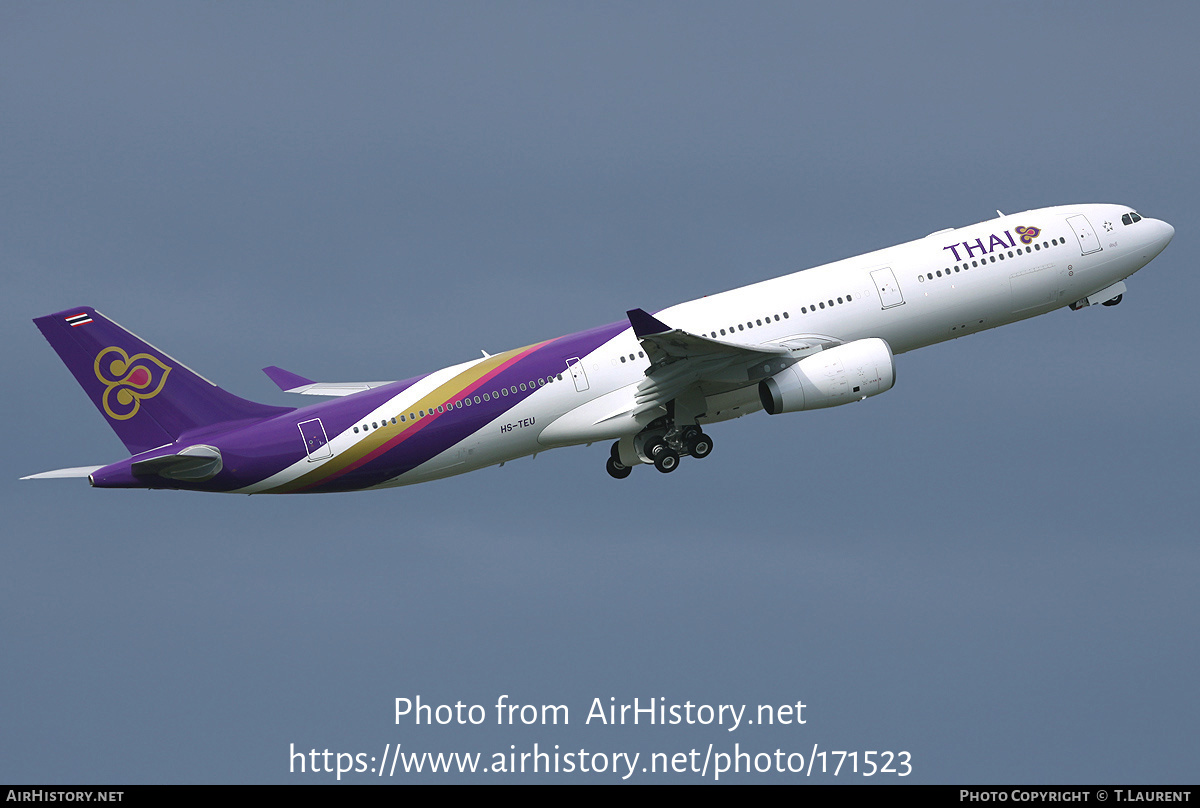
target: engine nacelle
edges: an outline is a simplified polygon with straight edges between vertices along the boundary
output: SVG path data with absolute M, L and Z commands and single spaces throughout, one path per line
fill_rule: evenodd
M 894 359 L 890 347 L 883 339 L 871 338 L 855 341 L 819 352 L 802 360 L 759 384 L 759 395 L 764 408 L 770 415 L 830 407 L 852 402 L 887 391 L 894 385 L 895 377 Z

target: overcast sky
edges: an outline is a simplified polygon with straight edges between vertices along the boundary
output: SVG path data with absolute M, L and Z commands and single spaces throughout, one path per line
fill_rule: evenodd
M 0 498 L 8 526 L 0 547 L 0 782 L 304 782 L 333 778 L 290 771 L 290 748 L 380 755 L 388 742 L 412 752 L 578 751 L 633 752 L 908 750 L 915 782 L 1194 782 L 1196 769 L 1198 592 L 1195 260 L 1198 11 L 1182 4 L 472 4 L 55 4 L 0 4 L 0 256 L 9 450 L 0 457 Z M 1133 280 L 1121 306 L 1054 314 L 898 357 L 896 388 L 857 406 L 773 417 L 760 413 L 713 427 L 714 454 L 665 476 L 646 466 L 620 482 L 604 473 L 608 445 L 565 449 L 423 486 L 360 494 L 260 497 L 91 489 L 81 480 L 18 482 L 25 473 L 123 459 L 124 449 L 29 320 L 73 305 L 92 305 L 237 395 L 294 406 L 259 370 L 273 364 L 319 380 L 399 379 L 656 308 L 1010 212 L 1072 202 L 1120 202 L 1175 225 L 1175 242 Z M 584 722 L 593 699 L 633 701 L 673 704 L 805 704 L 804 726 L 607 726 Z M 487 705 L 486 726 L 395 724 L 394 700 Z M 496 727 L 492 706 L 503 693 L 514 704 L 567 704 L 569 726 Z M 619 782 L 614 773 L 572 774 L 551 781 Z M 746 781 L 807 781 L 802 776 L 753 774 Z M 630 780 L 701 779 L 637 772 Z

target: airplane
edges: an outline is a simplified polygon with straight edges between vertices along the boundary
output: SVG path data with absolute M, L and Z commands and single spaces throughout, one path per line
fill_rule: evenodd
M 895 384 L 895 355 L 1067 307 L 1116 306 L 1126 292 L 1125 280 L 1161 253 L 1175 234 L 1171 225 L 1116 204 L 1045 207 L 933 233 L 924 238 L 655 311 L 630 309 L 625 320 L 466 362 L 401 381 L 320 383 L 273 366 L 263 370 L 284 392 L 325 397 L 321 402 L 298 408 L 264 405 L 232 395 L 88 306 L 79 306 L 33 320 L 132 455 L 109 465 L 60 469 L 23 478 L 87 477 L 94 488 L 178 489 L 250 494 L 332 492 L 386 488 L 444 478 L 560 447 L 612 440 L 606 472 L 621 480 L 641 464 L 672 473 L 684 458 L 705 459 L 714 447 L 704 427 L 761 410 L 776 415 L 848 404 L 883 393 Z

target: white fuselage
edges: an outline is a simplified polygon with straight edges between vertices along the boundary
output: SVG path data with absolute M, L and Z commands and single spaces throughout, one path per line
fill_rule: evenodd
M 833 345 L 880 337 L 897 354 L 1042 314 L 1070 304 L 1107 301 L 1124 291 L 1123 281 L 1161 252 L 1175 232 L 1166 222 L 1142 217 L 1130 222 L 1131 208 L 1115 205 L 1091 204 L 1038 209 L 932 234 L 921 239 L 672 306 L 653 315 L 666 326 L 712 340 L 742 346 L 790 346 L 814 342 Z M 644 428 L 649 418 L 634 416 L 634 399 L 651 363 L 632 327 L 626 327 L 581 357 L 565 357 L 556 382 L 540 387 L 495 420 L 431 458 L 375 487 L 410 484 L 464 472 L 556 447 L 630 437 Z M 433 389 L 485 360 L 478 360 L 434 373 L 363 415 L 364 424 L 415 410 Z M 715 423 L 762 409 L 756 383 L 707 395 L 697 424 Z M 311 471 L 311 464 L 301 464 L 247 490 L 267 491 L 286 480 L 291 472 Z M 350 448 L 362 437 L 347 430 L 329 440 L 334 454 Z

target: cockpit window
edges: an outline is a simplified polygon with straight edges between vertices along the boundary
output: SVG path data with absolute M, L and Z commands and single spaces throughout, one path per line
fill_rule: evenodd
M 1132 212 L 1122 215 L 1122 223 L 1125 225 L 1129 225 L 1141 221 L 1142 217 L 1135 211 L 1130 211 Z

